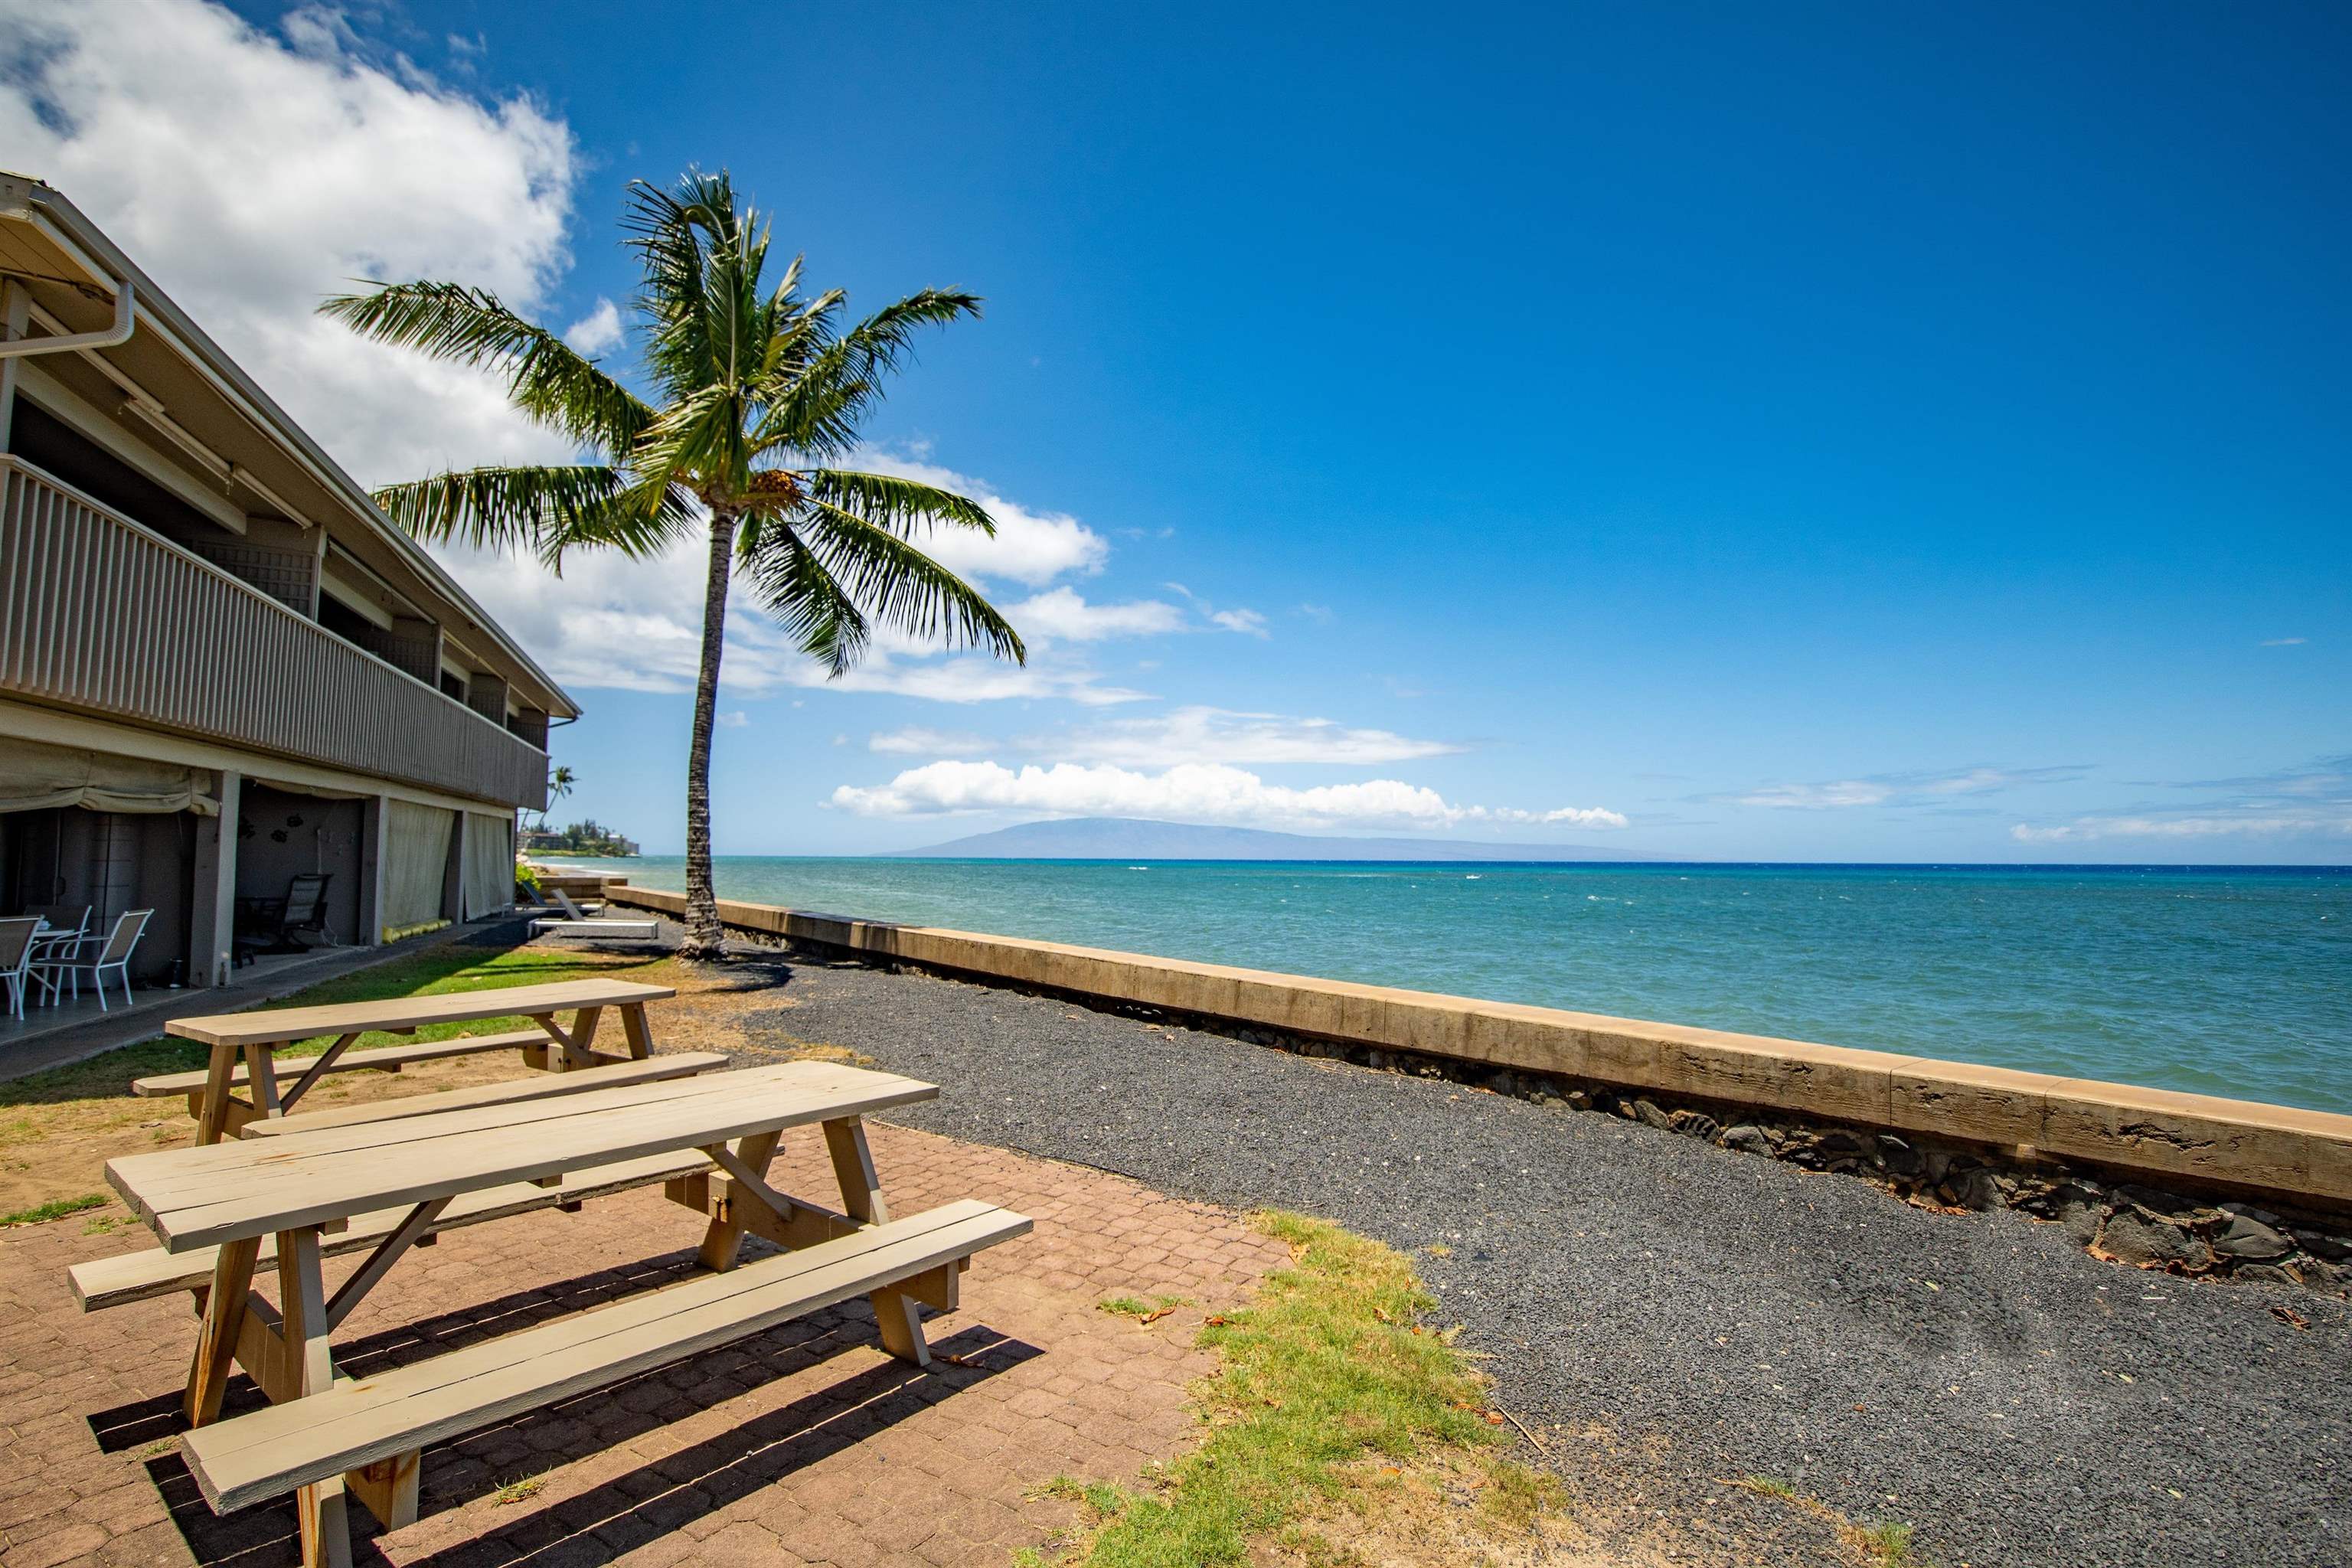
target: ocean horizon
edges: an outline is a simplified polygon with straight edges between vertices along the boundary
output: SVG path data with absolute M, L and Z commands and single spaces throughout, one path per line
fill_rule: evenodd
M 719 856 L 713 866 L 720 897 L 789 907 L 1980 1063 L 2352 1113 L 2352 867 L 1516 861 L 1247 861 Z M 655 889 L 683 889 L 683 857 L 645 856 L 581 861 Z

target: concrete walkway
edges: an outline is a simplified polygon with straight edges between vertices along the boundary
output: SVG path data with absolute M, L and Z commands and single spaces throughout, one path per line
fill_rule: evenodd
M 228 985 L 209 990 L 145 987 L 135 989 L 127 1006 L 117 997 L 110 1010 L 101 1012 L 88 996 L 64 1017 L 52 1017 L 43 1007 L 31 1007 L 23 1025 L 8 1019 L 0 1030 L 0 1082 L 73 1063 L 163 1034 L 163 1024 L 172 1017 L 232 1012 L 266 1005 L 317 984 L 452 942 L 488 942 L 503 947 L 522 939 L 527 931 L 520 917 L 499 916 L 424 934 L 385 946 L 322 948 L 306 955 L 260 960 Z

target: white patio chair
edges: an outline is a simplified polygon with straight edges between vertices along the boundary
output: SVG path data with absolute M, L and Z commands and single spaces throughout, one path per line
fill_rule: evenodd
M 76 956 L 42 958 L 37 967 L 53 974 L 62 973 L 71 979 L 78 997 L 79 973 L 90 971 L 103 1011 L 110 1010 L 102 977 L 109 969 L 118 973 L 127 1005 L 131 995 L 126 968 L 153 912 L 152 909 L 128 911 L 118 917 L 110 932 L 93 958 L 85 960 Z M 81 947 L 89 947 L 97 939 L 86 936 L 81 939 Z
M 46 990 L 52 1004 L 69 982 L 48 973 L 42 967 L 45 959 L 75 951 L 88 932 L 95 906 L 61 904 L 47 906 L 27 906 L 27 913 L 44 921 L 31 942 L 30 977 Z M 78 983 L 73 993 L 78 997 Z
M 5 984 L 7 994 L 7 1015 L 18 1018 L 25 1017 L 26 991 L 35 937 L 42 922 L 38 917 L 29 916 L 0 920 L 0 982 Z

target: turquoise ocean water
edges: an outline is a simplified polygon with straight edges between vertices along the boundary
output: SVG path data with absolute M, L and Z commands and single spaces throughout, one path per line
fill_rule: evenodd
M 1171 863 L 720 858 L 716 879 L 724 898 L 1987 1063 L 2352 1112 L 2352 869 Z M 650 888 L 683 889 L 681 858 L 595 862 Z

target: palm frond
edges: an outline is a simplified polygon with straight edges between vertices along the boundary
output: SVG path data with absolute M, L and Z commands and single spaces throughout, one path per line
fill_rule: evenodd
M 375 341 L 410 348 L 447 363 L 499 369 L 505 374 L 512 401 L 530 416 L 576 442 L 618 458 L 654 417 L 651 410 L 621 384 L 549 331 L 519 316 L 488 290 L 434 280 L 379 285 L 368 292 L 330 297 L 317 310 Z
M 975 588 L 913 544 L 851 511 L 811 497 L 793 523 L 794 532 L 825 572 L 865 613 L 917 637 L 958 646 L 983 647 L 994 655 L 1025 664 L 1025 648 L 1015 628 Z
M 940 524 L 971 529 L 994 537 L 994 521 L 981 503 L 950 490 L 902 477 L 820 468 L 808 473 L 805 489 L 814 500 L 849 512 L 899 537 L 909 538 Z
M 373 498 L 395 523 L 418 539 L 488 549 L 525 548 L 555 567 L 567 549 L 605 545 L 639 558 L 659 553 L 694 516 L 683 493 L 669 495 L 647 509 L 630 506 L 628 476 L 611 466 L 561 467 L 484 468 L 449 472 L 379 489 Z
M 856 600 L 793 529 L 780 522 L 769 522 L 747 531 L 748 554 L 742 564 L 760 599 L 803 652 L 823 662 L 834 678 L 845 673 L 870 641 L 871 625 Z

